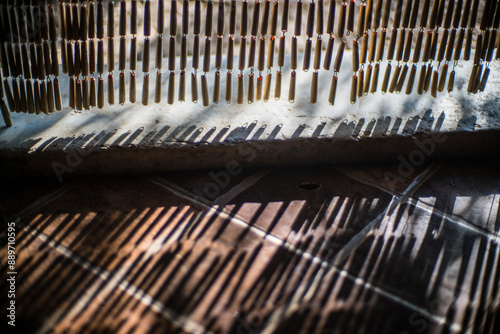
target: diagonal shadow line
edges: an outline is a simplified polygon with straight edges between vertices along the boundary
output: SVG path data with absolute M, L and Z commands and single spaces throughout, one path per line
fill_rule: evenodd
M 260 233 L 264 232 L 266 237 L 271 235 L 271 239 L 277 239 L 279 246 L 285 248 L 301 257 L 299 258 L 307 259 L 313 263 L 318 263 L 322 269 L 319 274 L 315 276 L 316 280 L 314 280 L 310 286 L 317 285 L 321 280 L 323 272 L 327 272 L 331 270 L 342 272 L 348 277 L 354 280 L 356 277 L 344 269 L 336 266 L 329 261 L 314 255 L 307 251 L 300 249 L 280 238 L 259 229 L 258 227 L 250 226 L 251 229 L 257 229 Z M 396 301 L 426 316 L 436 322 L 441 323 L 446 320 L 442 317 L 437 316 L 403 298 L 400 297 L 382 288 L 372 284 L 370 282 L 363 280 L 363 282 L 367 287 L 388 298 Z M 425 175 L 420 175 L 416 183 L 412 184 L 411 188 L 415 191 L 416 186 L 428 179 L 424 176 L 430 177 L 429 173 L 422 173 Z M 171 191 L 176 192 L 165 185 L 161 185 L 163 186 Z M 298 296 L 302 296 L 304 291 L 299 291 Z M 405 196 L 409 196 L 411 192 L 407 191 Z M 248 226 L 248 223 L 242 221 L 242 223 Z M 280 318 L 279 312 L 275 314 Z M 217 211 L 214 207 L 210 209 Z M 240 222 L 237 218 L 234 221 Z M 226 213 L 218 211 L 223 214 Z
M 373 182 L 369 180 L 359 177 L 348 172 L 347 171 L 340 168 L 336 168 L 334 169 L 338 171 L 344 175 L 354 180 L 370 186 L 374 187 L 383 191 L 394 197 L 398 197 L 401 195 L 396 192 L 377 183 L 378 182 Z
M 391 214 L 398 206 L 401 203 L 406 200 L 425 182 L 443 165 L 434 163 L 418 176 L 414 180 L 403 193 L 401 197 L 393 199 L 387 208 L 382 213 L 366 226 L 357 234 L 340 250 L 332 261 L 335 266 L 339 266 L 346 259 L 348 255 L 356 249 L 373 230 L 377 228 L 386 216 Z
M 428 169 L 418 176 L 415 179 L 405 191 L 400 198 L 394 198 L 388 207 L 351 239 L 347 244 L 342 247 L 331 261 L 328 261 L 326 266 L 322 268 L 310 283 L 302 286 L 296 290 L 289 302 L 284 305 L 274 313 L 268 322 L 269 326 L 265 329 L 264 334 L 271 334 L 275 328 L 281 321 L 275 321 L 279 319 L 285 320 L 290 318 L 300 306 L 308 302 L 314 295 L 319 288 L 322 281 L 329 269 L 334 268 L 337 270 L 345 271 L 341 267 L 342 262 L 368 238 L 377 226 L 378 227 L 385 217 L 393 212 L 401 202 L 405 200 L 435 173 L 443 165 L 432 164 Z M 388 296 L 411 308 L 420 309 L 420 307 L 381 288 L 366 282 L 367 285 L 373 287 L 376 291 Z M 422 309 L 422 314 L 426 314 L 431 319 L 436 318 L 436 316 Z M 352 275 L 347 273 L 348 276 Z
M 415 199 L 411 199 L 410 202 L 416 206 L 430 213 L 434 212 L 440 215 L 446 219 L 471 231 L 486 237 L 487 239 L 492 240 L 496 242 L 500 242 L 500 236 L 499 232 L 492 232 L 485 228 L 480 227 L 462 218 L 454 216 L 454 215 L 447 212 L 434 207 L 431 209 L 429 205 L 425 203 L 422 203 Z
M 225 205 L 230 201 L 247 189 L 257 183 L 261 179 L 269 173 L 273 169 L 266 168 L 246 178 L 226 193 L 217 198 L 213 201 L 213 205 L 217 205 L 217 206 L 221 207 Z

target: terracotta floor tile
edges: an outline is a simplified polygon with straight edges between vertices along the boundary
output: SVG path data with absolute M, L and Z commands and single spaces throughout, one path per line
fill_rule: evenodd
M 22 247 L 16 247 L 16 324 L 16 329 L 20 333 L 33 333 L 44 325 L 53 321 L 57 323 L 59 319 L 76 306 L 81 298 L 86 294 L 89 287 L 99 280 L 96 275 L 83 268 L 65 255 L 49 246 L 46 242 L 39 238 L 35 238 L 31 243 Z M 6 280 L 1 279 L 0 290 L 3 296 L 7 296 L 7 289 Z M 0 262 L 5 269 L 6 247 L 1 247 Z M 1 304 L 3 309 L 7 308 L 8 298 L 2 298 Z
M 188 332 L 180 330 L 172 318 L 165 315 L 169 310 L 158 308 L 158 304 L 152 305 L 145 302 L 138 302 L 139 298 L 130 298 L 129 291 L 118 287 L 112 287 L 108 291 L 104 281 L 102 288 L 97 290 L 96 296 L 86 304 L 82 308 L 81 312 L 65 318 L 58 322 L 54 329 L 55 333 L 79 332 L 88 333 L 176 333 L 182 334 Z
M 96 305 L 89 305 L 85 312 L 68 328 L 100 329 L 109 328 L 119 333 L 128 331 L 156 333 L 156 329 L 160 328 L 167 332 L 175 328 L 161 312 L 178 315 L 179 310 L 189 315 L 189 321 L 184 318 L 177 319 L 186 329 L 205 327 L 213 333 L 235 333 L 252 331 L 259 332 L 265 325 L 263 320 L 286 304 L 271 296 L 268 300 L 258 301 L 259 294 L 252 293 L 252 287 L 264 292 L 271 293 L 273 288 L 272 282 L 267 275 L 259 277 L 255 283 L 261 283 L 247 286 L 253 279 L 238 270 L 236 277 L 228 276 L 229 272 L 218 273 L 216 283 L 230 278 L 234 281 L 244 280 L 234 289 L 231 285 L 222 290 L 218 284 L 207 285 L 207 279 L 210 283 L 210 275 L 203 266 L 203 262 L 211 262 L 208 257 L 204 257 L 200 264 L 193 271 L 193 276 L 184 283 L 178 278 L 174 278 L 170 281 L 175 287 L 165 286 L 169 291 L 159 290 L 163 293 L 154 295 L 154 309 L 131 297 L 127 293 L 116 291 L 100 298 Z M 334 291 L 326 299 L 320 292 L 311 304 L 305 303 L 293 314 L 292 318 L 282 322 L 274 333 L 286 333 L 304 331 L 308 333 L 321 333 L 325 331 L 343 333 L 347 329 L 353 330 L 359 323 L 354 320 L 370 319 L 370 326 L 365 326 L 359 333 L 373 333 L 374 329 L 381 329 L 401 330 L 406 328 L 413 312 L 356 283 L 352 279 L 331 275 L 325 277 L 323 284 Z M 417 319 L 425 322 L 429 328 L 440 327 L 419 313 Z M 281 298 L 285 300 L 291 297 L 296 289 L 285 289 Z M 391 310 L 391 317 L 380 321 L 381 315 Z M 227 295 L 236 294 L 234 301 L 228 303 Z M 204 274 L 205 280 L 197 280 L 197 272 Z M 185 275 L 186 270 L 179 268 L 178 276 Z M 296 288 L 307 280 L 295 282 Z M 277 288 L 284 288 L 283 283 L 278 281 Z M 292 276 L 300 276 L 300 272 L 291 272 Z M 307 271 L 311 273 L 314 269 L 311 265 Z M 259 262 L 259 255 L 255 262 L 257 266 Z M 268 245 L 264 245 L 261 251 L 266 249 Z M 225 298 L 213 300 L 217 296 Z M 190 266 L 187 259 L 186 268 Z M 200 290 L 205 293 L 199 296 Z M 195 261 L 198 255 L 193 255 Z
M 420 187 L 413 197 L 420 201 L 444 212 L 462 218 L 470 223 L 490 232 L 500 233 L 500 169 L 497 162 L 483 163 L 471 162 L 469 163 L 449 163 L 439 170 L 436 174 Z
M 194 213 L 190 202 L 155 184 L 141 177 L 113 177 L 92 179 L 67 193 L 62 197 L 40 209 L 35 213 L 27 217 L 23 221 L 74 252 L 98 265 L 111 270 L 128 263 L 133 263 L 138 255 L 150 248 L 157 234 L 166 232 L 181 221 L 189 219 Z M 30 243 L 30 237 L 17 241 L 22 244 Z
M 430 312 L 447 319 L 456 326 L 477 328 L 481 324 L 483 315 L 491 306 L 500 286 L 499 264 L 500 254 L 500 245 L 493 239 L 464 227 L 437 214 L 420 208 L 412 204 L 401 204 L 392 215 L 386 217 L 378 229 L 357 248 L 344 263 L 344 267 L 349 272 L 370 282 L 374 285 Z
M 446 326 L 438 322 L 443 319 L 430 315 L 425 311 L 404 305 L 381 293 L 375 291 L 361 282 L 335 273 L 324 278 L 322 286 L 326 288 L 318 292 L 311 301 L 296 304 L 293 311 L 280 321 L 273 332 L 281 334 L 290 333 L 358 333 L 362 334 L 381 333 L 399 334 L 404 333 L 441 333 L 446 332 Z M 235 333 L 240 329 L 252 328 L 252 317 L 245 313 L 246 317 L 242 315 L 243 321 L 233 327 Z M 329 292 L 325 297 L 321 292 Z M 260 328 L 254 326 L 258 333 Z
M 17 229 L 19 300 L 19 322 L 30 323 L 27 333 L 38 330 L 46 323 L 54 333 L 74 332 L 123 333 L 203 333 L 257 333 L 272 329 L 272 333 L 442 333 L 469 327 L 475 334 L 493 322 L 496 305 L 491 302 L 500 287 L 500 245 L 489 235 L 464 223 L 458 215 L 446 220 L 426 202 L 428 192 L 399 206 L 336 268 L 331 263 L 353 237 L 385 210 L 393 198 L 389 193 L 346 176 L 333 168 L 325 167 L 277 168 L 226 203 L 222 214 L 215 208 L 202 208 L 141 176 L 92 178 L 21 221 L 29 227 Z M 468 177 L 476 194 L 496 195 L 498 191 L 483 178 Z M 197 176 L 191 181 L 188 172 L 181 181 L 188 185 L 202 186 L 206 180 Z M 0 247 L 0 264 L 5 267 L 6 247 Z M 6 283 L 0 283 L 2 293 L 6 293 Z M 438 193 L 437 198 L 446 198 L 448 193 Z M 0 240 L 4 246 L 7 238 L 2 233 Z M 490 183 L 496 174 L 489 171 Z M 371 170 L 369 175 L 377 175 L 381 172 Z M 44 233 L 37 236 L 34 230 Z
M 240 223 L 208 214 L 178 246 L 162 249 L 151 257 L 137 275 L 124 277 L 122 284 L 157 306 L 155 310 L 168 310 L 169 314 L 189 315 L 189 321 L 182 319 L 186 326 L 202 326 L 215 333 L 238 333 L 238 328 L 242 331 L 254 330 L 258 332 L 266 326 L 264 320 L 287 305 L 301 289 L 309 290 L 314 279 L 320 277 L 321 283 L 313 299 L 308 302 L 304 302 L 293 317 L 281 323 L 274 333 L 290 333 L 290 326 L 308 333 L 339 332 L 354 328 L 358 323 L 351 319 L 360 319 L 367 314 L 375 322 L 358 333 L 372 333 L 373 328 L 405 329 L 413 312 L 389 299 L 378 294 L 357 280 L 340 275 L 338 270 L 332 269 L 318 275 L 318 263 L 285 247 L 268 236 L 254 229 L 248 230 Z M 171 324 L 129 294 L 122 292 L 107 296 L 99 307 L 100 317 L 112 328 L 123 330 L 131 328 L 154 331 L 155 326 L 170 328 Z M 391 313 L 392 317 L 384 322 L 376 321 L 384 313 L 395 309 L 399 311 Z M 438 326 L 424 315 L 418 315 L 430 328 Z M 98 326 L 96 320 L 90 326 Z M 336 326 L 334 330 L 328 326 Z
M 292 238 L 296 235 L 315 234 L 319 236 L 324 234 L 328 236 L 333 233 L 347 233 L 346 238 L 352 233 L 358 231 L 383 211 L 388 205 L 391 199 L 390 195 L 374 187 L 363 184 L 348 177 L 330 167 L 303 167 L 301 168 L 286 168 L 275 170 L 264 177 L 257 183 L 230 201 L 225 208 L 235 216 L 248 222 L 283 239 Z
M 274 256 L 278 253 L 280 245 L 276 240 L 269 240 L 264 233 L 247 226 L 228 217 L 221 217 L 212 211 L 201 216 L 199 221 L 194 223 L 191 231 L 176 241 L 165 240 L 163 244 L 171 244 L 170 248 L 163 246 L 148 258 L 142 257 L 135 268 L 125 274 L 126 280 L 169 308 L 180 314 L 190 314 L 190 319 L 208 326 L 210 317 L 218 317 L 231 319 L 231 309 L 227 307 L 234 303 L 239 304 L 249 292 L 253 283 L 267 267 L 267 259 Z
M 225 169 L 219 169 L 195 171 L 186 171 L 163 173 L 157 174 L 161 177 L 175 184 L 190 193 L 208 202 L 212 202 L 219 197 L 225 194 L 246 178 L 258 172 L 260 169 L 250 168 L 243 168 L 235 161 L 230 161 Z

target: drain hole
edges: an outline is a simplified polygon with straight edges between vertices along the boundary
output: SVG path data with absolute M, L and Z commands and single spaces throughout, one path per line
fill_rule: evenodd
M 320 188 L 321 186 L 320 184 L 314 183 L 303 183 L 299 185 L 298 184 L 298 188 L 302 190 L 315 190 Z

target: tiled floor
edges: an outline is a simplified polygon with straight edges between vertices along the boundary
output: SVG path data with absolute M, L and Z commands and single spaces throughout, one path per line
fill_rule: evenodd
M 394 333 L 492 333 L 500 300 L 500 170 L 498 161 L 494 162 L 457 162 L 427 165 L 409 170 L 397 165 L 378 166 L 323 166 L 264 169 L 233 169 L 100 178 L 84 177 L 61 183 L 50 180 L 3 180 L 0 190 L 0 211 L 5 221 L 16 221 L 16 328 L 26 333 Z M 2 278 L 7 271 L 7 227 L 2 224 L 0 259 Z M 7 296 L 6 279 L 0 285 L 2 296 Z M 1 306 L 5 311 L 8 300 L 2 297 Z

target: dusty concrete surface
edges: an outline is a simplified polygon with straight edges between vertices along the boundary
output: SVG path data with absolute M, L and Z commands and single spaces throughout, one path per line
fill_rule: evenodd
M 234 99 L 230 105 L 223 101 L 205 108 L 198 102 L 166 104 L 167 83 L 163 88 L 163 98 L 161 104 L 155 104 L 152 89 L 149 106 L 128 103 L 75 113 L 68 108 L 50 115 L 12 114 L 13 128 L 0 128 L 0 172 L 16 175 L 54 176 L 62 171 L 74 174 L 153 172 L 157 171 L 222 167 L 232 160 L 246 166 L 322 163 L 343 163 L 367 161 L 396 160 L 400 155 L 408 156 L 416 150 L 423 151 L 426 160 L 430 158 L 486 156 L 497 155 L 500 151 L 500 112 L 498 106 L 500 92 L 497 88 L 500 81 L 500 65 L 492 62 L 489 83 L 484 94 L 466 95 L 464 85 L 469 76 L 471 63 L 457 68 L 456 88 L 451 94 L 442 93 L 435 99 L 428 94 L 376 94 L 363 97 L 354 105 L 349 103 L 350 71 L 340 73 L 336 104 L 332 107 L 327 102 L 331 76 L 321 72 L 318 104 L 309 104 L 310 72 L 298 72 L 297 97 L 293 104 L 285 100 L 288 95 L 289 70 L 284 71 L 282 99 L 238 105 Z M 350 57 L 348 51 L 344 58 L 344 68 L 350 68 Z M 213 84 L 213 73 L 208 75 L 209 84 Z M 426 149 L 422 142 L 432 141 Z M 67 105 L 67 96 L 63 96 L 63 105 Z M 225 88 L 225 80 L 222 80 L 221 93 Z M 61 76 L 62 87 L 67 84 Z M 233 92 L 237 83 L 233 79 Z M 149 87 L 155 87 L 152 80 Z

